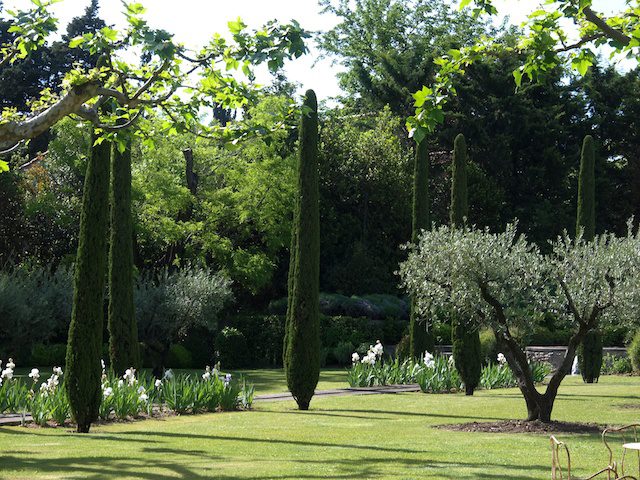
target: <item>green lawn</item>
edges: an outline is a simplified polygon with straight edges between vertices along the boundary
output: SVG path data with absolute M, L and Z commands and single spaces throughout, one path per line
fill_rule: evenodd
M 83 479 L 113 478 L 164 479 L 237 478 L 304 479 L 340 478 L 537 479 L 550 478 L 550 454 L 548 438 L 543 435 L 460 433 L 432 428 L 438 424 L 524 417 L 524 403 L 517 390 L 479 391 L 476 396 L 407 394 L 340 397 L 313 400 L 310 412 L 295 411 L 293 402 L 273 402 L 257 404 L 254 411 L 179 417 L 97 427 L 88 435 L 79 435 L 63 429 L 0 428 L 0 479 L 60 478 Z M 598 385 L 584 385 L 577 379 L 569 379 L 561 389 L 553 417 L 560 420 L 620 424 L 640 420 L 640 409 L 624 408 L 620 405 L 640 405 L 640 378 L 606 377 Z M 569 443 L 577 474 L 585 474 L 606 464 L 605 452 L 598 435 L 565 435 L 560 437 Z M 274 372 L 264 385 L 281 384 Z M 329 374 L 327 386 L 335 380 Z

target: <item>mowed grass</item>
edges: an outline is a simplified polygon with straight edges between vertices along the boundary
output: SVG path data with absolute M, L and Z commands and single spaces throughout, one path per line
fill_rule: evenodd
M 0 428 L 0 477 L 4 479 L 99 479 L 105 478 L 157 479 L 306 479 L 341 478 L 368 479 L 550 479 L 550 452 L 548 436 L 531 434 L 496 434 L 452 432 L 434 427 L 441 424 L 519 418 L 525 415 L 524 402 L 516 389 L 477 392 L 476 396 L 408 394 L 353 396 L 314 399 L 310 412 L 298 412 L 291 401 L 258 403 L 253 411 L 177 417 L 95 427 L 89 435 L 74 434 L 67 429 Z M 640 420 L 640 411 L 627 406 L 640 406 L 640 378 L 604 377 L 597 385 L 586 385 L 572 377 L 562 385 L 554 413 L 557 420 L 608 424 L 624 424 Z M 586 475 L 604 466 L 608 460 L 598 435 L 558 435 L 570 445 L 576 475 Z

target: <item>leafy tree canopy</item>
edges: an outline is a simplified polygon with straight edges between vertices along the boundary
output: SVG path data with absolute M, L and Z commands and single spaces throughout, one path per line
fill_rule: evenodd
M 640 46 L 640 3 L 636 0 L 627 1 L 627 8 L 607 18 L 592 8 L 593 0 L 546 0 L 542 7 L 530 13 L 519 42 L 515 47 L 506 46 L 490 35 L 481 36 L 474 45 L 450 50 L 447 54 L 436 60 L 439 69 L 432 87 L 425 86 L 413 94 L 415 101 L 415 114 L 407 119 L 408 132 L 418 143 L 444 121 L 443 108 L 450 96 L 456 93 L 454 82 L 455 77 L 464 74 L 471 64 L 497 52 L 508 50 L 522 55 L 524 59 L 521 65 L 513 71 L 515 85 L 519 87 L 524 79 L 538 81 L 559 66 L 569 67 L 582 75 L 596 62 L 597 48 L 606 45 L 612 50 L 612 56 L 621 55 L 637 60 Z M 476 17 L 482 14 L 494 15 L 499 13 L 491 0 L 462 0 L 460 7 L 475 4 L 473 12 Z M 577 39 L 565 29 L 566 20 L 577 27 Z
M 131 126 L 137 119 L 160 109 L 167 118 L 162 127 L 165 133 L 192 131 L 204 136 L 219 134 L 230 141 L 250 132 L 264 134 L 277 123 L 272 118 L 267 126 L 248 121 L 242 129 L 213 125 L 200 120 L 203 108 L 240 108 L 251 102 L 257 91 L 254 81 L 253 66 L 266 62 L 273 72 L 282 67 L 286 59 L 298 57 L 306 51 L 304 40 L 308 35 L 295 21 L 286 25 L 270 22 L 259 30 L 250 31 L 240 19 L 229 22 L 230 42 L 217 33 L 201 50 L 193 51 L 175 42 L 171 33 L 151 27 L 144 18 L 145 9 L 141 3 L 123 2 L 126 27 L 121 31 L 106 26 L 70 39 L 69 45 L 99 59 L 95 67 L 77 64 L 65 73 L 58 92 L 45 88 L 30 104 L 31 111 L 25 114 L 14 107 L 4 107 L 0 123 L 0 144 L 6 149 L 19 145 L 21 141 L 36 137 L 67 115 L 90 122 L 100 135 L 98 142 L 108 138 L 115 140 L 120 148 L 124 148 L 124 140 L 118 140 L 117 132 Z M 22 61 L 42 47 L 58 25 L 51 13 L 51 5 L 55 0 L 32 0 L 32 9 L 8 12 L 9 32 L 14 36 L 0 44 L 0 67 Z

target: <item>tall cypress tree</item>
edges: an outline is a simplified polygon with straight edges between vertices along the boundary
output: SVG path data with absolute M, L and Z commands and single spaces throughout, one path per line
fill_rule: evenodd
M 582 149 L 579 173 L 576 228 L 576 235 L 582 228 L 584 241 L 593 241 L 595 234 L 595 154 L 594 141 L 592 136 L 588 135 L 584 139 Z
M 459 318 L 455 317 L 451 320 L 453 324 L 452 334 L 453 354 L 456 367 L 465 385 L 466 395 L 472 395 L 480 380 L 482 358 L 479 334 L 478 330 L 471 327 Z M 467 148 L 464 136 L 460 134 L 455 138 L 452 171 L 452 178 L 450 220 L 452 227 L 464 228 L 465 219 L 468 215 L 467 160 Z
M 91 425 L 97 418 L 102 395 L 101 388 L 101 368 L 104 290 L 107 262 L 107 246 L 109 179 L 111 146 L 107 141 L 92 147 L 88 161 L 83 193 L 78 249 L 74 275 L 74 292 L 71 323 L 70 323 L 66 356 L 66 368 L 65 383 L 73 417 L 77 423 L 77 432 L 87 433 Z
M 135 315 L 133 295 L 133 230 L 131 208 L 131 140 L 127 139 L 124 151 L 120 151 L 117 144 L 113 144 L 111 172 L 110 213 L 109 288 L 108 324 L 109 336 L 109 347 L 111 366 L 116 373 L 121 374 L 129 367 L 140 368 L 140 359 L 137 326 Z
M 416 147 L 414 166 L 412 226 L 412 243 L 417 243 L 421 230 L 430 228 L 430 212 L 428 182 L 429 178 L 429 157 L 427 141 L 423 139 Z M 415 358 L 422 355 L 426 351 L 433 351 L 434 345 L 434 340 L 425 319 L 419 319 L 414 299 L 411 300 L 409 333 L 410 341 L 410 357 Z
M 285 330 L 284 353 L 284 365 L 289 389 L 301 410 L 307 410 L 319 379 L 320 363 L 319 307 L 319 257 L 320 247 L 318 165 L 318 128 L 317 99 L 313 90 L 308 90 L 305 95 L 300 128 L 298 184 L 294 216 L 288 285 L 288 306 Z
M 595 150 L 593 137 L 589 135 L 584 138 L 582 150 L 579 174 L 576 231 L 576 236 L 581 230 L 585 241 L 592 241 L 595 236 Z M 599 330 L 595 329 L 588 332 L 584 338 L 578 352 L 580 368 L 583 379 L 586 383 L 594 383 L 599 378 L 602 362 L 603 351 L 602 346 L 602 335 Z

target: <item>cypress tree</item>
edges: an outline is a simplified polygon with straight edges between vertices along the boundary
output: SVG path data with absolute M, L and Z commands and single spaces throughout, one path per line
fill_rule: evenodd
M 131 211 L 131 140 L 127 139 L 126 146 L 122 153 L 114 143 L 111 160 L 110 222 L 109 279 L 109 298 L 108 315 L 109 349 L 111 366 L 116 373 L 121 374 L 129 367 L 140 368 L 140 359 L 137 326 L 135 315 L 133 295 L 133 229 Z
M 593 137 L 588 135 L 584 138 L 581 156 L 579 175 L 576 229 L 576 236 L 582 229 L 584 241 L 592 241 L 595 236 L 595 150 Z M 597 330 L 591 330 L 585 337 L 578 351 L 580 368 L 583 379 L 586 383 L 594 383 L 599 378 L 603 356 L 601 332 Z
M 585 383 L 593 383 L 598 381 L 600 374 L 603 356 L 602 334 L 598 329 L 588 331 L 583 339 L 578 352 L 580 372 Z
M 73 417 L 77 424 L 77 432 L 88 433 L 91 423 L 97 419 L 102 394 L 101 389 L 101 368 L 104 289 L 107 261 L 108 196 L 109 188 L 110 154 L 111 148 L 108 141 L 93 146 L 88 160 L 83 195 L 77 256 L 74 274 L 74 292 L 71 323 L 69 329 L 66 362 L 65 384 Z
M 284 353 L 284 365 L 289 389 L 301 410 L 307 410 L 319 379 L 320 365 L 319 304 L 319 253 L 320 247 L 318 165 L 318 121 L 316 96 L 313 90 L 307 90 L 303 104 L 300 131 L 298 177 L 298 184 L 294 215 L 288 284 L 288 306 L 285 330 Z
M 466 395 L 472 395 L 480 380 L 482 359 L 481 345 L 478 330 L 471 327 L 455 316 L 452 320 L 453 325 L 452 334 L 453 354 L 456 367 L 465 385 Z M 452 181 L 450 215 L 450 221 L 452 226 L 460 228 L 464 227 L 465 219 L 468 215 L 467 162 L 467 148 L 464 136 L 460 134 L 455 138 L 452 171 Z
M 592 136 L 589 135 L 584 138 L 581 157 L 579 175 L 577 210 L 576 235 L 582 228 L 583 234 L 583 239 L 587 241 L 593 241 L 595 234 L 595 154 L 594 141 Z
M 428 183 L 429 177 L 429 157 L 427 141 L 423 139 L 416 147 L 414 166 L 414 174 L 412 220 L 412 243 L 417 243 L 421 230 L 430 228 L 430 212 Z M 412 299 L 410 309 L 409 341 L 410 345 L 409 352 L 411 358 L 419 357 L 426 351 L 433 351 L 434 345 L 433 337 L 425 320 L 419 319 L 414 299 Z

